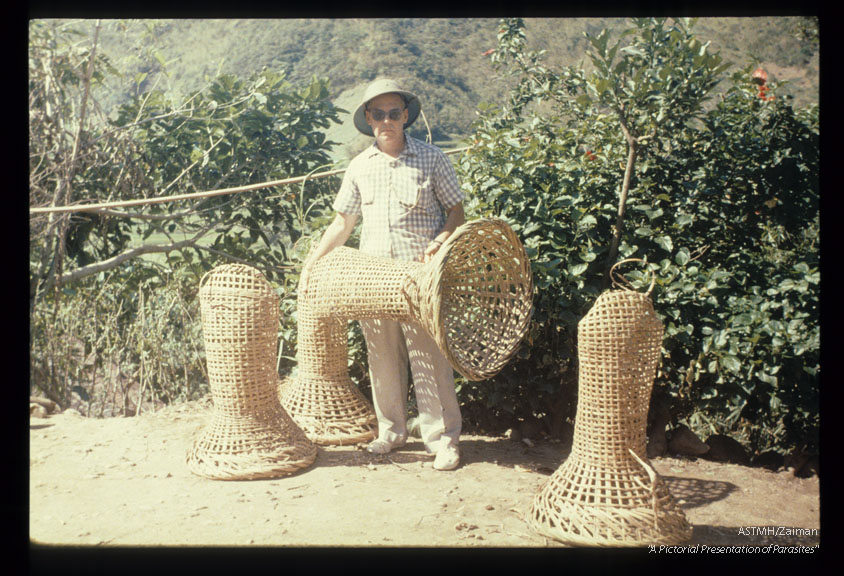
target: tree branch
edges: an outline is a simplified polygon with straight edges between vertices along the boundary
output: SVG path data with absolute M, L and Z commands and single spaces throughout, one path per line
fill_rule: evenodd
M 89 276 L 103 271 L 112 269 L 126 261 L 145 254 L 158 253 L 168 253 L 172 251 L 195 245 L 198 240 L 212 229 L 208 228 L 191 238 L 183 241 L 165 245 L 144 245 L 126 251 L 111 258 L 79 268 L 69 273 L 63 275 L 56 280 L 56 285 L 59 286 L 82 279 Z
M 621 109 L 617 109 L 620 125 L 628 143 L 628 155 L 626 167 L 620 195 L 615 227 L 611 244 L 606 263 L 603 282 L 604 290 L 609 284 L 611 267 L 615 264 L 623 229 L 624 217 L 627 199 L 634 170 L 635 163 L 638 151 L 638 145 L 639 139 L 630 132 L 626 119 Z
M 63 205 L 69 205 L 72 195 L 72 183 L 75 176 L 80 144 L 85 124 L 87 107 L 100 29 L 100 20 L 96 20 L 92 47 L 89 54 L 83 86 L 83 91 L 79 121 L 74 139 L 68 166 L 64 178 L 58 178 L 56 200 L 63 189 L 64 195 Z M 51 264 L 47 279 L 48 285 L 55 278 L 61 278 L 63 273 L 68 229 L 70 219 L 69 215 L 62 215 L 57 218 L 58 225 Z M 56 282 L 56 287 L 60 284 Z

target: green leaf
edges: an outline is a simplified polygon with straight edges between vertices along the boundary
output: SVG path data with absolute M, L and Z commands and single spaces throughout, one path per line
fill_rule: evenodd
M 673 242 L 670 236 L 660 236 L 655 239 L 656 244 L 665 250 L 669 252 L 673 251 Z
M 681 227 L 685 227 L 693 223 L 694 219 L 692 215 L 686 214 L 682 214 L 677 217 L 676 222 L 677 226 Z
M 646 54 L 642 50 L 637 47 L 633 46 L 628 46 L 621 49 L 626 54 L 644 58 Z
M 528 236 L 542 229 L 543 225 L 540 223 L 535 222 L 530 224 L 522 230 L 522 236 Z
M 158 62 L 161 66 L 162 68 L 166 68 L 166 62 L 163 56 L 160 51 L 156 50 L 155 50 L 153 54 L 153 55 Z
M 578 105 L 584 108 L 592 106 L 592 100 L 587 93 L 580 93 L 575 100 Z
M 731 355 L 726 355 L 721 358 L 721 365 L 729 371 L 733 373 L 738 373 L 741 368 L 741 363 L 739 359 L 735 356 Z
M 595 226 L 597 223 L 596 217 L 591 214 L 585 214 L 578 222 L 578 226 L 582 228 Z

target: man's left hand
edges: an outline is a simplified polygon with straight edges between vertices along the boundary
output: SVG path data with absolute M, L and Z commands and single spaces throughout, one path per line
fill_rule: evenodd
M 434 240 L 430 242 L 426 248 L 423 259 L 423 262 L 427 262 L 431 260 L 431 259 L 442 246 L 442 241 Z

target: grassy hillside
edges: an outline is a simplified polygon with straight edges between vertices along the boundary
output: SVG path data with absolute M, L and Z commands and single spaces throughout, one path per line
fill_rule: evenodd
M 315 75 L 330 78 L 336 104 L 351 112 L 359 100 L 364 86 L 378 75 L 395 77 L 421 96 L 426 116 L 438 141 L 467 134 L 478 103 L 497 101 L 503 91 L 502 79 L 498 79 L 483 52 L 496 45 L 497 19 L 462 19 L 329 19 L 108 21 L 103 31 L 103 46 L 121 71 L 147 71 L 147 86 L 158 78 L 159 86 L 181 94 L 200 87 L 218 72 L 247 75 L 266 66 L 285 70 L 292 81 L 303 82 Z M 757 18 L 700 18 L 694 29 L 698 36 L 738 68 L 760 63 L 777 82 L 788 81 L 785 91 L 792 94 L 801 106 L 818 100 L 818 43 L 801 39 L 795 33 L 801 19 L 788 17 L 761 17 Z M 624 20 L 596 18 L 545 18 L 526 20 L 529 48 L 547 50 L 546 63 L 558 66 L 587 64 L 585 32 L 596 33 L 602 29 L 619 30 L 628 25 Z M 349 123 L 332 131 L 330 135 L 343 149 L 356 147 L 356 133 Z M 158 50 L 165 74 L 157 77 L 154 69 L 141 68 L 140 52 Z M 90 21 L 78 25 L 83 32 L 94 27 Z M 122 97 L 120 90 L 112 96 L 112 102 Z

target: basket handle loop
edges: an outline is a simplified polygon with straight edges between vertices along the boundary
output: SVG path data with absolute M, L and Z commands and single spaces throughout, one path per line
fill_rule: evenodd
M 633 291 L 632 289 L 628 287 L 630 284 L 625 281 L 616 281 L 616 268 L 623 264 L 634 262 L 638 262 L 647 264 L 647 261 L 639 258 L 631 258 L 629 259 L 621 260 L 613 265 L 610 270 L 610 275 L 613 285 L 624 290 Z M 645 294 L 646 296 L 650 296 L 655 286 L 656 278 L 656 273 L 652 270 L 650 270 L 651 278 L 651 282 Z
M 659 478 L 655 470 L 646 462 L 639 457 L 632 449 L 628 448 L 628 450 L 633 457 L 644 469 L 648 475 L 650 482 L 651 499 L 652 503 L 654 523 L 655 529 L 659 529 L 657 520 L 658 516 L 658 497 L 657 490 Z
M 200 280 L 199 285 L 200 290 L 204 285 L 206 281 L 209 276 L 214 270 L 215 269 L 210 269 L 212 270 L 209 270 L 204 274 Z

